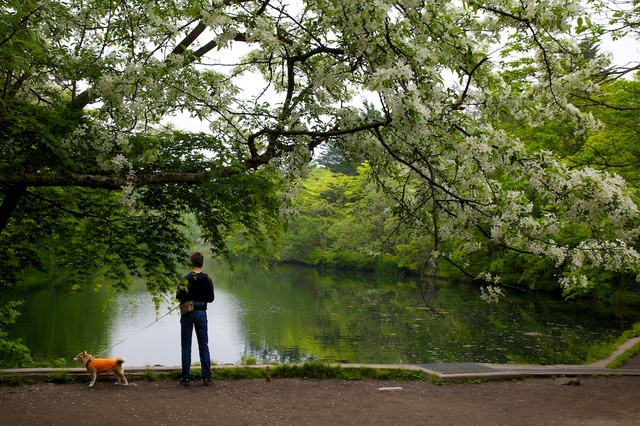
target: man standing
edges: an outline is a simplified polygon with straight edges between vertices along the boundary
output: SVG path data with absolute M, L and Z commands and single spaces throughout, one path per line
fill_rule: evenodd
M 192 335 L 194 328 L 197 337 L 202 374 L 204 385 L 209 387 L 212 383 L 211 378 L 210 353 L 208 346 L 208 335 L 207 304 L 214 301 L 214 288 L 212 280 L 207 274 L 202 272 L 205 257 L 199 252 L 194 252 L 190 258 L 192 271 L 184 277 L 188 283 L 178 290 L 176 297 L 181 303 L 181 350 L 182 370 L 180 384 L 184 386 L 189 386 L 190 376 Z

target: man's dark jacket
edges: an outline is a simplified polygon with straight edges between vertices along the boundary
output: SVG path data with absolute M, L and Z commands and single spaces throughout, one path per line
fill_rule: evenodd
M 207 274 L 202 272 L 198 273 L 191 272 L 184 277 L 188 282 L 186 289 L 182 288 L 178 290 L 176 297 L 181 303 L 193 300 L 194 302 L 195 309 L 200 310 L 206 310 L 207 303 L 213 302 L 214 298 L 214 288 L 212 280 Z

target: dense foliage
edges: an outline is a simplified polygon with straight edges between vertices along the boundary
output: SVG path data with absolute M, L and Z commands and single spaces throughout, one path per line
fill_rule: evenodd
M 339 173 L 350 166 L 347 159 L 332 154 L 318 162 L 324 167 L 312 169 L 294 202 L 299 215 L 285 233 L 281 245 L 280 260 L 337 268 L 363 269 L 384 272 L 403 270 L 420 275 L 425 262 L 424 255 L 435 242 L 432 237 L 411 232 L 394 212 L 396 203 L 376 180 L 370 167 L 364 164 L 353 174 Z M 634 166 L 638 161 L 640 110 L 635 109 L 629 101 L 640 87 L 640 81 L 617 81 L 605 87 L 604 93 L 620 107 L 626 104 L 627 109 L 621 111 L 592 105 L 583 106 L 601 123 L 601 127 L 587 133 L 578 134 L 570 123 L 551 121 L 539 126 L 533 127 L 524 122 L 505 123 L 504 127 L 521 139 L 530 153 L 553 149 L 568 167 L 574 169 L 589 167 L 619 174 L 628 182 L 631 196 L 637 197 L 637 171 Z M 527 291 L 534 290 L 558 292 L 557 279 L 558 270 L 551 259 L 495 245 L 478 250 L 464 268 L 445 263 L 438 270 L 439 277 L 458 280 L 474 279 L 480 272 L 489 270 L 500 276 L 502 285 Z M 590 272 L 589 281 L 598 284 L 573 295 L 593 297 L 619 310 L 640 306 L 639 286 L 633 273 L 617 272 L 599 268 Z M 557 238 L 573 244 L 589 233 L 578 223 L 558 234 Z M 508 185 L 508 177 L 502 181 Z
M 552 264 L 557 285 L 571 296 L 603 283 L 591 279 L 595 272 L 636 276 L 639 262 L 636 246 L 639 232 L 637 208 L 623 179 L 590 166 L 573 168 L 550 151 L 530 151 L 503 126 L 509 120 L 537 126 L 551 120 L 570 124 L 579 135 L 597 124 L 577 107 L 600 100 L 601 82 L 630 70 L 611 70 L 605 57 L 583 55 L 579 37 L 595 42 L 612 27 L 595 25 L 589 13 L 608 14 L 615 36 L 635 33 L 638 24 L 635 3 L 561 1 L 511 1 L 309 0 L 288 3 L 283 0 L 201 0 L 112 2 L 104 0 L 3 0 L 0 15 L 0 286 L 7 291 L 19 282 L 22 270 L 47 266 L 73 270 L 73 285 L 107 282 L 120 290 L 128 287 L 131 275 L 144 277 L 152 294 L 170 294 L 193 240 L 186 219 L 193 220 L 216 256 L 227 254 L 226 239 L 240 227 L 256 253 L 266 254 L 279 230 L 291 217 L 289 184 L 300 176 L 319 148 L 328 141 L 338 144 L 349 157 L 365 160 L 395 203 L 393 211 L 413 239 L 430 242 L 420 249 L 426 265 L 435 271 L 442 260 L 465 271 L 479 255 L 506 248 Z M 501 276 L 491 270 L 472 270 L 490 300 L 500 293 Z M 204 134 L 189 129 L 198 121 L 208 126 Z M 574 161 L 594 163 L 587 150 Z M 168 123 L 181 123 L 179 132 Z
M 393 214 L 391 201 L 377 187 L 371 176 L 371 170 L 365 165 L 359 167 L 357 175 L 347 175 L 332 172 L 323 168 L 314 168 L 303 182 L 303 186 L 294 202 L 298 215 L 288 228 L 280 245 L 280 260 L 329 267 L 379 271 L 385 268 L 385 263 L 393 271 L 399 269 L 396 253 L 400 246 L 407 243 L 407 236 L 402 236 L 397 221 Z M 415 263 L 411 269 L 415 272 Z

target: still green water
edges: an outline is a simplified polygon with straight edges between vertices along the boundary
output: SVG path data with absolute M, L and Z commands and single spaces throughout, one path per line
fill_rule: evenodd
M 365 274 L 325 272 L 293 265 L 276 265 L 268 272 L 254 264 L 238 264 L 233 272 L 224 266 L 208 265 L 206 270 L 214 279 L 216 299 L 208 308 L 211 357 L 215 363 L 237 363 L 244 357 L 256 357 L 259 363 L 322 360 L 350 363 L 433 363 L 466 362 L 554 364 L 576 364 L 584 361 L 589 347 L 595 343 L 614 339 L 620 332 L 619 323 L 612 317 L 594 312 L 587 306 L 539 296 L 512 294 L 509 300 L 494 305 L 481 302 L 477 288 L 446 285 L 435 290 L 432 304 L 443 316 L 437 315 L 428 310 L 413 283 L 384 280 Z M 20 338 L 32 351 L 33 356 L 42 359 L 71 358 L 82 349 L 100 356 L 124 356 L 129 366 L 160 365 L 176 366 L 180 364 L 179 315 L 173 303 L 167 303 L 156 311 L 141 282 L 130 293 L 117 295 L 111 303 L 106 303 L 112 295 L 105 291 L 62 292 L 53 285 L 43 283 L 32 286 L 19 296 L 25 300 L 19 321 L 9 329 L 10 338 Z M 194 363 L 198 359 L 194 340 Z

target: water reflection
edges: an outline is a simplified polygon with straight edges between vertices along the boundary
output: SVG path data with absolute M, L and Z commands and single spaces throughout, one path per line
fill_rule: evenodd
M 476 290 L 457 286 L 438 288 L 433 303 L 445 316 L 436 316 L 426 309 L 413 284 L 377 280 L 367 275 L 328 273 L 296 266 L 277 265 L 268 273 L 257 265 L 239 264 L 234 272 L 224 267 L 209 264 L 207 272 L 214 278 L 217 299 L 209 307 L 210 341 L 212 360 L 217 363 L 237 363 L 244 355 L 255 356 L 259 362 L 298 362 L 311 359 L 357 363 L 417 363 L 462 362 L 528 363 L 550 364 L 583 362 L 588 346 L 598 341 L 613 339 L 619 332 L 612 318 L 598 314 L 581 305 L 537 297 L 513 295 L 510 302 L 488 305 L 481 301 Z M 180 365 L 179 315 L 172 304 L 163 305 L 157 313 L 142 284 L 128 294 L 117 295 L 113 302 L 103 307 L 110 294 L 86 292 L 62 295 L 47 286 L 32 289 L 24 294 L 25 304 L 18 324 L 9 330 L 12 338 L 21 338 L 37 357 L 48 359 L 59 357 L 69 358 L 84 349 L 102 356 L 124 355 L 128 365 Z
M 175 309 L 175 304 L 164 304 L 157 313 L 146 292 L 140 292 L 133 296 L 125 295 L 118 296 L 113 316 L 119 320 L 109 325 L 109 334 L 111 338 L 105 352 L 111 355 L 121 355 L 126 357 L 128 365 L 179 365 L 180 355 L 180 335 L 179 312 Z M 212 361 L 218 363 L 232 363 L 238 361 L 244 352 L 243 331 L 238 314 L 240 308 L 234 296 L 223 289 L 217 289 L 215 303 L 209 307 L 208 313 L 210 346 Z M 194 336 L 192 351 L 195 363 L 197 360 L 197 341 Z M 130 307 L 128 302 L 134 302 L 134 306 Z

